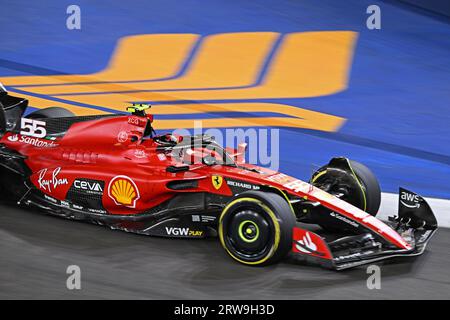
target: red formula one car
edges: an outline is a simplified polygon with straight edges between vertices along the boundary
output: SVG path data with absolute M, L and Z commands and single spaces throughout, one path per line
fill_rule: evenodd
M 129 114 L 116 114 L 93 116 L 76 116 L 61 108 L 41 109 L 23 117 L 28 101 L 10 95 L 4 89 L 0 94 L 0 142 L 1 194 L 15 200 L 20 205 L 38 208 L 48 213 L 72 219 L 83 220 L 139 234 L 179 238 L 200 238 L 217 235 L 227 253 L 236 260 L 246 265 L 265 265 L 279 261 L 290 253 L 308 260 L 316 260 L 325 266 L 339 270 L 397 256 L 412 256 L 421 254 L 437 227 L 437 222 L 430 208 L 423 198 L 407 190 L 400 189 L 399 215 L 386 223 L 374 217 L 380 206 L 380 189 L 376 179 L 366 166 L 343 157 L 335 158 L 314 173 L 309 182 L 253 165 L 245 163 L 245 144 L 240 144 L 237 150 L 224 149 L 209 136 L 203 135 L 186 136 L 156 135 L 152 127 L 153 117 L 145 113 L 146 105 L 138 105 L 128 108 Z M 319 225 L 328 232 L 312 231 L 304 228 L 304 223 Z

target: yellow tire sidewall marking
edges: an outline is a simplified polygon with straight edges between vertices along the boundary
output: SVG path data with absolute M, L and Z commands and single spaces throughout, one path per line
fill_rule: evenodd
M 363 194 L 364 206 L 363 211 L 366 211 L 367 207 L 367 201 L 365 191 L 363 186 L 358 177 L 354 171 L 348 158 L 347 161 L 352 173 L 358 184 Z
M 327 169 L 326 169 L 322 171 L 315 176 L 313 178 L 311 181 L 313 183 L 320 177 L 325 174 L 327 173 Z
M 363 211 L 366 211 L 367 207 L 367 201 L 365 192 L 361 182 L 360 181 L 353 169 L 351 165 L 349 160 L 347 159 L 348 164 L 352 174 L 356 180 L 358 185 L 360 188 L 363 194 L 363 196 L 364 206 Z M 322 171 L 315 176 L 314 177 L 311 181 L 311 183 L 314 183 L 318 178 L 327 173 L 327 169 L 326 169 Z

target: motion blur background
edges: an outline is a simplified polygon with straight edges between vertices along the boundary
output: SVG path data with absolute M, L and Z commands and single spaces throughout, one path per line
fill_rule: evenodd
M 76 1 L 81 10 L 81 30 L 69 30 L 66 26 L 66 9 L 73 1 L 50 0 L 44 1 L 3 0 L 0 21 L 2 48 L 0 52 L 0 80 L 10 90 L 30 99 L 33 107 L 62 106 L 71 108 L 79 114 L 123 111 L 128 102 L 149 102 L 162 105 L 154 109 L 157 116 L 155 128 L 166 129 L 190 126 L 186 119 L 212 119 L 211 126 L 234 127 L 271 126 L 281 128 L 280 157 L 280 170 L 300 178 L 309 177 L 313 165 L 325 164 L 331 156 L 344 155 L 367 164 L 379 177 L 384 192 L 396 192 L 400 185 L 430 197 L 450 198 L 450 106 L 450 30 L 448 22 L 449 4 L 444 1 L 335 1 L 331 0 L 315 1 L 166 0 L 142 1 Z M 381 30 L 370 30 L 366 27 L 367 7 L 374 4 L 381 8 Z M 298 116 L 284 106 L 302 108 Z M 301 120 L 292 124 L 282 121 L 293 117 Z M 317 111 L 314 115 L 302 114 L 302 110 Z M 86 77 L 70 77 L 74 74 Z
M 80 115 L 124 111 L 127 104 L 133 102 L 151 102 L 156 119 L 154 125 L 160 132 L 180 128 L 192 128 L 194 119 L 202 119 L 204 128 L 280 128 L 280 171 L 307 180 L 313 167 L 326 163 L 332 156 L 343 155 L 368 165 L 378 177 L 384 192 L 396 193 L 400 185 L 428 197 L 450 199 L 450 51 L 450 2 L 438 0 L 373 1 L 355 0 L 294 1 L 290 0 L 186 0 L 84 1 L 48 0 L 44 1 L 0 0 L 0 80 L 13 95 L 27 97 L 34 109 L 61 105 Z M 382 290 L 367 290 L 367 270 L 361 268 L 339 273 L 287 261 L 271 267 L 255 269 L 237 264 L 226 256 L 215 239 L 201 241 L 157 239 L 111 231 L 105 228 L 48 217 L 3 204 L 0 208 L 0 298 L 81 298 L 296 299 L 335 298 L 449 299 L 449 230 L 441 227 L 424 255 L 415 261 L 407 260 L 382 265 Z M 80 266 L 82 273 L 82 291 L 69 291 L 66 287 L 66 267 L 73 264 Z M 74 4 L 81 8 L 81 30 L 67 29 L 67 8 Z M 366 25 L 369 5 L 377 5 L 381 10 L 381 30 L 369 30 Z M 448 201 L 433 199 L 432 208 L 449 224 Z M 396 196 L 384 207 L 389 214 L 396 213 Z

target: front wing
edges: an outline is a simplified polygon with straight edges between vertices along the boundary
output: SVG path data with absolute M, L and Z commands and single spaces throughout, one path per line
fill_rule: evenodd
M 293 231 L 293 236 L 292 251 L 293 255 L 303 260 L 312 261 L 317 262 L 325 267 L 337 270 L 342 270 L 397 257 L 410 257 L 422 255 L 429 241 L 437 230 L 437 222 L 431 209 L 426 201 L 421 197 L 411 192 L 401 188 L 400 191 L 399 212 L 398 217 L 390 217 L 386 224 L 399 234 L 408 245 L 409 249 L 402 249 L 392 243 L 385 241 L 380 241 L 380 238 L 369 232 L 356 235 L 347 235 L 328 241 L 323 237 L 316 233 L 296 226 Z M 402 200 L 404 195 L 413 195 L 416 202 L 414 205 Z

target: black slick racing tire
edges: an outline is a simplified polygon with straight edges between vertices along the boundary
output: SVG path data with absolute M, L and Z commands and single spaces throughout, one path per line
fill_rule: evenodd
M 269 265 L 277 262 L 286 256 L 292 248 L 292 234 L 296 219 L 291 207 L 286 200 L 276 193 L 257 191 L 247 191 L 233 198 L 224 209 L 220 217 L 218 229 L 221 243 L 228 254 L 237 261 L 246 265 L 255 266 Z
M 380 207 L 381 201 L 381 189 L 379 183 L 377 179 L 370 169 L 364 165 L 356 161 L 349 160 L 351 167 L 359 181 L 365 194 L 366 202 L 365 208 L 361 209 L 374 216 L 376 216 Z
M 328 165 L 324 166 L 315 172 L 312 177 L 310 183 L 320 188 L 325 185 L 332 185 L 332 190 L 325 190 L 331 193 L 339 193 L 340 190 L 344 190 L 346 194 L 341 199 L 374 216 L 377 214 L 381 203 L 381 191 L 378 180 L 368 167 L 356 161 L 346 159 L 349 164 L 345 167 L 335 167 Z M 326 217 L 322 220 L 319 216 L 317 224 L 327 231 L 336 232 L 344 230 L 346 225 L 339 221 Z
M 37 110 L 27 115 L 26 118 L 33 119 L 37 119 L 56 118 L 71 117 L 75 116 L 72 112 L 64 108 L 60 107 L 51 107 L 43 109 Z

